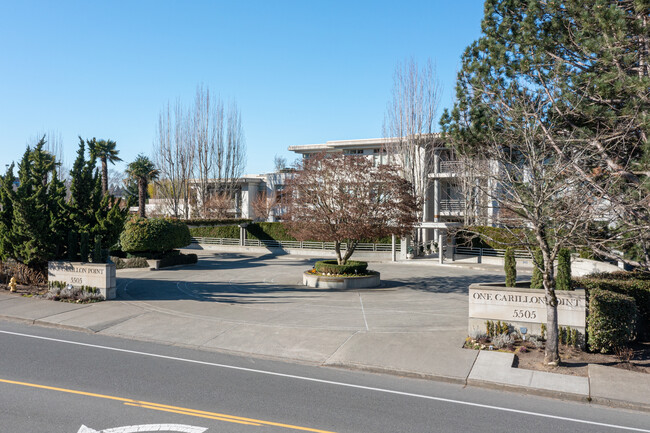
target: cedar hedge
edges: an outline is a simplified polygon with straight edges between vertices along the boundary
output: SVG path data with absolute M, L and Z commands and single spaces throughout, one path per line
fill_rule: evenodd
M 353 261 L 349 260 L 345 265 L 339 265 L 337 260 L 324 260 L 315 262 L 315 269 L 316 271 L 324 274 L 351 275 L 365 274 L 369 263 L 361 261 Z
M 161 253 L 189 245 L 191 241 L 190 231 L 185 223 L 179 220 L 158 218 L 143 218 L 135 217 L 126 222 L 123 232 L 120 234 L 120 243 L 122 250 L 128 253 Z
M 637 313 L 636 303 L 632 297 L 606 290 L 594 289 L 589 292 L 589 312 L 587 323 L 588 344 L 591 350 L 606 353 L 618 348 L 623 347 L 633 339 L 634 335 Z
M 596 289 L 605 290 L 630 296 L 634 299 L 638 309 L 639 317 L 637 323 L 637 329 L 639 336 L 645 339 L 650 338 L 650 273 L 642 272 L 630 272 L 621 271 L 610 273 L 599 273 L 584 277 L 573 279 L 573 285 L 583 287 L 588 291 Z
M 263 222 L 259 223 L 254 223 L 250 224 L 246 227 L 248 239 L 261 240 L 290 241 L 296 241 L 296 239 L 290 235 L 284 223 L 280 222 Z M 238 239 L 240 228 L 236 225 L 226 225 L 207 227 L 190 227 L 190 232 L 192 237 L 233 238 Z M 359 242 L 366 243 L 391 243 L 391 237 L 385 237 L 377 239 L 363 239 Z M 312 241 L 321 242 L 318 240 L 310 240 Z

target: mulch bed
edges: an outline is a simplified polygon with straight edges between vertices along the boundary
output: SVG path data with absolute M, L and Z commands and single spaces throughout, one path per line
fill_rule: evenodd
M 500 349 L 500 352 L 515 353 L 514 367 L 525 369 L 588 377 L 588 364 L 598 364 L 643 373 L 650 374 L 650 342 L 636 342 L 630 345 L 628 351 L 620 356 L 616 354 L 607 354 L 586 352 L 579 349 L 561 344 L 559 349 L 561 362 L 559 366 L 549 366 L 544 363 L 544 348 L 538 348 L 530 342 L 518 340 L 515 344 L 508 348 Z M 466 348 L 474 350 L 472 346 L 466 344 Z M 485 343 L 488 348 L 491 343 Z

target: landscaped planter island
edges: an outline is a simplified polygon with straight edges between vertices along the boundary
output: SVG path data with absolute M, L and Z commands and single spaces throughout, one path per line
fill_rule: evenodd
M 371 288 L 380 286 L 380 272 L 367 271 L 367 262 L 353 261 L 349 261 L 344 265 L 339 265 L 336 260 L 317 261 L 313 269 L 303 273 L 303 284 L 310 287 L 320 288 L 343 289 Z
M 321 288 L 344 289 L 371 288 L 380 286 L 380 273 L 371 271 L 370 275 L 360 276 L 327 276 L 315 274 L 310 271 L 306 271 L 303 275 L 303 284 L 310 287 Z

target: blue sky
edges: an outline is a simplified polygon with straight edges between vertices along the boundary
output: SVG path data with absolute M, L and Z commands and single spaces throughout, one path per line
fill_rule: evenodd
M 484 2 L 478 0 L 378 1 L 112 1 L 0 1 L 0 169 L 12 161 L 18 161 L 25 149 L 39 134 L 52 131 L 63 139 L 65 165 L 72 165 L 79 137 L 115 139 L 121 157 L 128 163 L 141 152 L 151 156 L 158 114 L 165 103 L 179 99 L 188 105 L 201 82 L 226 101 L 235 99 L 240 107 L 248 151 L 247 173 L 270 172 L 275 153 L 295 160 L 287 146 L 337 140 L 381 137 L 385 110 L 391 94 L 393 72 L 397 63 L 412 58 L 423 64 L 429 58 L 435 63 L 442 88 L 441 107 L 449 107 L 453 100 L 455 78 L 463 49 L 479 36 Z

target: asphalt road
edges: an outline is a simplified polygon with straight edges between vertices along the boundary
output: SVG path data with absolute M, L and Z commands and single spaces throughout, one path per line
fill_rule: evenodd
M 650 414 L 592 405 L 414 379 L 249 358 L 63 330 L 0 322 L 0 432 L 69 433 L 100 431 L 122 433 L 135 431 L 234 432 L 385 432 L 389 433 L 432 432 L 579 432 L 650 431 Z

